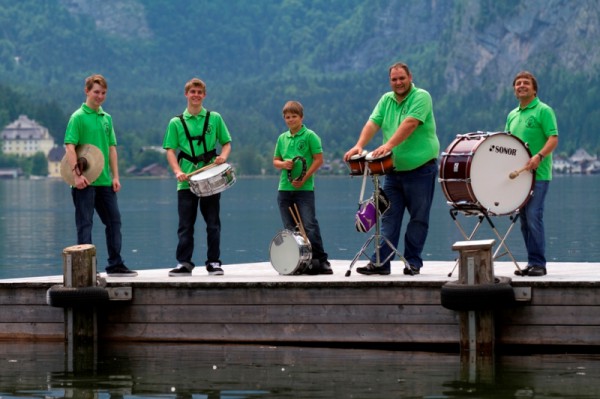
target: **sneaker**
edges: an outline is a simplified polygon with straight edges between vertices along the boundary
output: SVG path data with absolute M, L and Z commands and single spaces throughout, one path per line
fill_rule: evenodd
M 182 277 L 191 276 L 194 265 L 190 263 L 186 262 L 178 263 L 177 267 L 169 271 L 169 276 L 174 277 Z
M 320 263 L 320 274 L 326 274 L 330 275 L 333 274 L 333 271 L 329 262 L 329 261 L 326 260 L 326 261 Z
M 514 274 L 518 276 L 532 276 L 536 277 L 539 276 L 543 276 L 547 274 L 546 268 L 542 266 L 539 266 L 529 265 L 524 269 L 515 271 Z
M 379 267 L 374 266 L 370 261 L 365 267 L 358 267 L 356 270 L 358 273 L 366 275 L 389 275 L 390 273 L 390 267 L 381 266 Z
M 217 262 L 207 262 L 206 265 L 206 269 L 209 275 L 224 275 L 224 272 L 221 267 L 221 262 L 219 261 Z
M 418 267 L 411 265 L 405 266 L 403 273 L 406 275 L 418 275 L 420 274 L 420 270 Z
M 123 264 L 118 264 L 120 265 L 115 265 L 106 267 L 105 269 L 108 277 L 134 277 L 138 275 L 138 273 L 129 269 Z

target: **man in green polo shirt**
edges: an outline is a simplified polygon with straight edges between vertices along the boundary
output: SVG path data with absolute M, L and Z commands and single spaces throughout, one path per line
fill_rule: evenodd
M 505 130 L 511 133 L 525 142 L 533 155 L 525 166 L 527 170 L 536 170 L 533 195 L 519 213 L 521 220 L 521 229 L 528 255 L 528 263 L 526 268 L 515 271 L 515 275 L 538 276 L 547 275 L 545 252 L 545 232 L 543 220 L 544 206 L 545 199 L 552 176 L 552 153 L 558 144 L 558 130 L 555 114 L 552 108 L 538 99 L 537 94 L 537 80 L 531 72 L 523 71 L 516 75 L 513 81 L 513 87 L 515 95 L 519 102 L 519 106 L 511 111 L 507 117 Z
M 129 270 L 124 264 L 121 255 L 122 238 L 121 233 L 121 218 L 116 194 L 121 188 L 119 177 L 117 149 L 117 144 L 111 116 L 103 110 L 101 106 L 106 98 L 107 86 L 105 78 L 100 75 L 92 75 L 85 80 L 86 102 L 72 114 L 67 127 L 64 140 L 67 161 L 73 174 L 74 182 L 72 189 L 72 196 L 75 207 L 75 216 L 78 244 L 92 244 L 93 213 L 95 209 L 105 228 L 106 242 L 108 253 L 108 263 L 106 270 L 108 277 L 132 277 L 138 274 L 134 271 Z M 77 158 L 76 147 L 83 144 L 91 144 L 99 148 L 104 157 L 104 165 L 101 173 L 95 181 L 89 181 L 77 165 Z
M 437 135 L 431 97 L 428 92 L 415 86 L 412 81 L 412 75 L 407 65 L 403 63 L 396 63 L 389 68 L 389 81 L 392 91 L 384 94 L 380 99 L 363 128 L 356 145 L 345 154 L 344 158 L 347 162 L 353 155 L 362 153 L 363 149 L 380 129 L 383 134 L 383 144 L 372 151 L 372 157 L 377 158 L 391 152 L 394 167 L 392 172 L 386 174 L 383 189 L 391 205 L 382 218 L 381 225 L 382 235 L 394 246 L 384 245 L 371 257 L 371 261 L 364 267 L 357 268 L 358 273 L 369 275 L 390 275 L 390 262 L 394 257 L 399 240 L 404 212 L 407 211 L 410 217 L 404 239 L 404 257 L 407 263 L 403 272 L 408 275 L 419 274 L 423 263 L 421 254 L 428 234 L 429 218 L 437 176 L 437 159 L 440 147 Z

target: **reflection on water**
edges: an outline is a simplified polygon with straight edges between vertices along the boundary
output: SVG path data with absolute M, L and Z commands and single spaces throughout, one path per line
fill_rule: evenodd
M 74 212 L 69 189 L 60 179 L 0 181 L 0 278 L 62 274 L 62 249 L 75 244 Z M 168 268 L 174 266 L 177 222 L 175 183 L 172 179 L 123 179 L 123 188 L 118 197 L 123 220 L 123 256 L 127 265 L 134 269 Z M 596 200 L 600 195 L 600 176 L 559 176 L 552 181 L 546 202 L 547 252 L 548 260 L 554 262 L 600 262 L 600 242 L 588 238 L 600 236 L 600 203 Z M 225 265 L 235 263 L 266 262 L 269 258 L 268 250 L 271 241 L 282 228 L 276 201 L 277 178 L 255 178 L 241 177 L 233 187 L 222 193 L 221 217 L 222 223 L 221 257 Z M 322 177 L 317 180 L 316 196 L 318 217 L 326 250 L 332 259 L 352 259 L 370 235 L 355 231 L 354 220 L 361 183 L 360 178 L 340 177 Z M 455 242 L 464 240 L 449 214 L 450 209 L 441 191 L 437 186 L 430 222 L 430 231 L 423 255 L 425 261 L 452 261 L 457 255 L 451 248 Z M 106 255 L 103 227 L 96 217 L 93 235 L 94 243 L 98 248 L 98 269 L 104 269 Z M 206 250 L 205 225 L 199 220 L 196 226 L 195 263 L 204 264 Z M 515 226 L 506 242 L 518 261 L 526 259 L 519 227 Z M 510 222 L 507 216 L 493 218 L 497 228 L 503 234 Z M 478 232 L 476 239 L 496 238 L 486 223 Z M 477 218 L 461 218 L 466 231 L 471 232 Z M 500 193 L 509 198 L 511 193 Z M 402 239 L 399 248 L 402 252 Z
M 553 355 L 505 356 L 496 360 L 492 378 L 474 382 L 463 372 L 458 355 L 374 350 L 225 345 L 121 344 L 102 345 L 97 352 L 96 359 L 85 368 L 69 368 L 63 343 L 2 343 L 0 347 L 0 397 L 55 398 L 228 398 L 505 398 L 597 398 L 600 391 L 598 355 Z

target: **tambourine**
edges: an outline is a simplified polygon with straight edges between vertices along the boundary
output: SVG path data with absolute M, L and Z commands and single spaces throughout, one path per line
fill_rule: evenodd
M 294 163 L 299 160 L 302 162 L 302 167 L 301 174 L 295 179 L 292 178 L 292 170 L 293 168 L 287 171 L 288 179 L 289 182 L 292 182 L 294 180 L 300 180 L 305 176 L 307 168 L 307 163 L 305 158 L 300 156 L 297 156 L 292 159 L 293 164 Z

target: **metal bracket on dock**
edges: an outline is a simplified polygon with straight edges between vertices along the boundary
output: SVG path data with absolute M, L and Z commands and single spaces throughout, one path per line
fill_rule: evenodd
M 515 296 L 515 300 L 519 302 L 530 302 L 532 299 L 532 292 L 531 287 L 513 287 L 513 289 Z
M 105 287 L 106 291 L 107 291 L 109 296 L 109 300 L 114 301 L 132 301 L 132 287 Z

